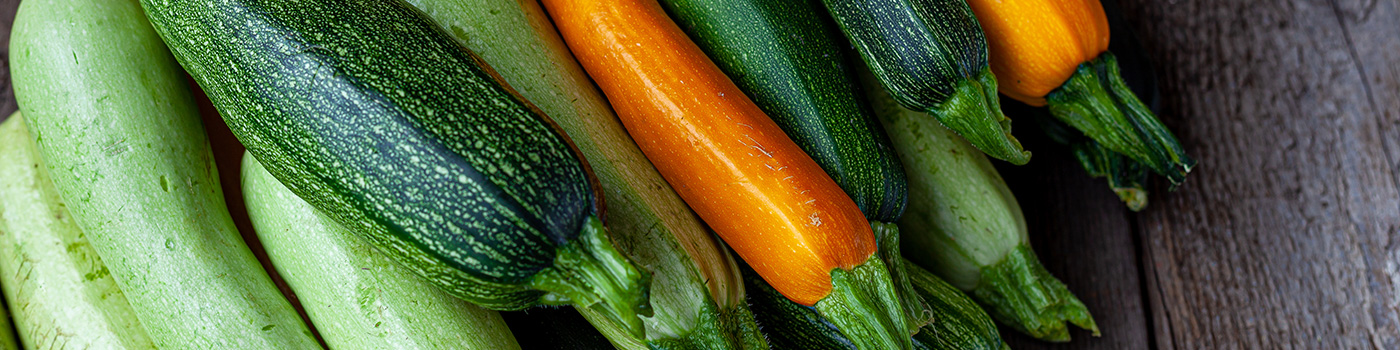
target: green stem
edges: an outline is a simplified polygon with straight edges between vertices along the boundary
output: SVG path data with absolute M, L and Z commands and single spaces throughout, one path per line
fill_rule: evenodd
M 932 312 L 926 302 L 915 289 L 910 280 L 909 273 L 906 269 L 905 259 L 900 255 L 899 234 L 898 228 L 895 224 L 876 221 L 870 221 L 877 241 L 877 254 L 887 267 L 894 285 L 897 296 L 901 302 L 906 324 L 909 328 L 908 332 L 911 336 L 917 333 L 925 325 L 935 321 Z
M 885 265 L 878 257 L 872 256 L 868 261 L 850 270 L 833 269 L 831 273 L 833 290 L 828 295 L 816 303 L 815 308 L 822 317 L 830 322 L 860 350 L 913 349 L 901 303 L 893 285 L 890 274 Z
M 1115 56 L 1106 52 L 1097 58 L 1080 65 L 1070 79 L 1046 97 L 1052 114 L 1060 120 L 1074 127 L 1104 147 L 1144 165 L 1170 180 L 1173 186 L 1180 184 L 1197 162 L 1187 156 L 1176 138 L 1131 91 L 1121 77 Z
M 1140 211 L 1146 207 L 1148 196 L 1145 186 L 1148 174 L 1146 168 L 1140 163 L 1110 150 L 1079 132 L 1052 118 L 1038 115 L 1035 119 L 1046 133 L 1056 142 L 1069 146 L 1081 165 L 1091 177 L 1103 177 L 1107 179 L 1110 187 L 1131 210 Z
M 999 102 L 996 79 L 989 67 L 976 75 L 962 80 L 955 86 L 955 93 L 946 101 L 933 107 L 927 113 L 935 117 L 942 124 L 967 140 L 978 149 L 993 157 L 1018 165 L 1023 165 L 1029 162 L 1031 155 L 1011 133 L 1011 120 L 1002 113 Z M 985 125 L 998 125 L 1000 128 L 986 128 Z
M 998 321 L 1031 336 L 1046 341 L 1059 342 L 1070 341 L 1070 336 L 1065 321 L 1091 331 L 1096 337 L 1100 334 L 1097 326 L 1085 305 L 1071 293 L 1065 285 L 1046 271 L 1028 245 L 1022 243 L 1003 260 L 982 270 L 980 284 L 971 291 L 972 297 L 987 308 L 988 313 Z
M 570 304 L 606 315 L 608 319 L 629 331 L 636 337 L 645 337 L 645 330 L 640 316 L 652 316 L 648 294 L 649 275 L 643 274 L 609 242 L 606 229 L 596 217 L 590 217 L 577 239 L 559 249 L 554 266 L 538 273 L 531 283 L 532 287 L 549 293 L 541 298 L 542 303 L 550 305 L 566 305 Z

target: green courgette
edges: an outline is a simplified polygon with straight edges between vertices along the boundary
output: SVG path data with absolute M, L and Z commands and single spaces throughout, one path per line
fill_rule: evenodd
M 28 126 L 62 200 L 127 297 L 135 313 L 157 347 L 171 349 L 315 349 L 321 347 L 297 313 L 271 281 L 236 230 L 225 204 L 207 138 L 185 76 L 134 0 L 30 0 L 20 5 L 11 42 L 14 88 Z
M 177 58 L 207 93 L 235 135 L 264 166 L 292 191 L 348 229 L 356 232 L 404 266 L 455 296 L 496 310 L 516 310 L 538 305 L 576 305 L 592 308 L 635 335 L 643 335 L 641 316 L 650 316 L 645 276 L 613 246 L 599 217 L 601 198 L 587 164 L 553 122 L 501 81 L 494 71 L 413 6 L 401 1 L 142 0 L 145 10 Z
M 1028 163 L 1030 155 L 1011 134 L 1011 122 L 1000 110 L 996 80 L 989 67 L 986 38 L 970 7 L 962 0 L 822 0 L 830 13 L 883 86 L 891 91 L 897 101 L 907 108 L 926 112 L 989 155 L 1018 165 Z
M 20 340 L 29 349 L 72 348 L 132 349 L 155 349 L 124 295 L 62 202 L 42 164 L 20 114 L 16 113 L 0 124 L 0 284 L 3 288 L 6 302 L 13 307 L 14 325 Z M 17 349 L 9 329 L 10 317 L 0 316 L 0 349 Z
M 928 304 L 930 313 L 935 321 L 924 325 L 920 331 L 913 336 L 914 349 L 981 350 L 1001 350 L 1004 346 L 996 326 L 986 312 L 965 295 L 931 273 L 910 263 L 905 265 L 914 289 Z M 770 337 L 770 342 L 778 349 L 835 350 L 856 350 L 856 346 L 831 323 L 822 318 L 812 309 L 789 301 L 766 283 L 755 273 L 746 267 L 744 275 L 755 311 Z
M 905 167 L 909 182 L 910 199 L 906 213 L 899 223 L 904 257 L 936 274 L 983 305 L 994 319 L 1038 338 L 1054 341 L 1067 341 L 1069 337 L 1066 321 L 1098 333 L 1097 327 L 1086 307 L 1063 284 L 1044 269 L 1029 246 L 1027 226 L 1019 204 L 989 160 L 969 144 L 922 113 L 903 108 L 868 73 L 863 79 L 875 113 L 886 129 Z
M 587 159 L 606 160 L 590 163 L 607 201 L 606 221 L 617 247 L 652 274 L 651 305 L 656 316 L 642 319 L 647 329 L 646 338 L 636 338 L 598 313 L 586 308 L 579 310 L 621 348 L 768 349 L 744 300 L 743 288 L 734 259 L 663 179 L 626 132 L 609 105 L 573 57 L 537 1 L 508 0 L 408 0 L 495 69 L 507 83 L 558 123 Z
M 331 349 L 519 349 L 514 337 L 496 312 L 484 309 L 453 297 L 398 266 L 363 240 L 318 212 L 275 179 L 251 155 L 245 155 L 242 168 L 242 188 L 251 221 L 273 264 L 303 303 L 313 323 Z

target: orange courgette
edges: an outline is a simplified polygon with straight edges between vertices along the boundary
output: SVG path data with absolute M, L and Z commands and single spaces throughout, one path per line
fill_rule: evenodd
M 998 80 L 999 92 L 1032 106 L 1047 106 L 1056 118 L 1079 130 L 1105 148 L 1125 156 L 1168 178 L 1174 185 L 1182 182 L 1195 163 L 1186 153 L 1176 138 L 1128 88 L 1120 76 L 1115 57 L 1108 50 L 1110 34 L 1106 15 L 1098 0 L 968 0 L 987 36 L 992 69 Z
M 864 215 L 842 189 L 808 156 L 691 41 L 654 0 L 544 0 L 545 5 L 572 51 L 608 97 L 627 130 L 673 188 L 762 278 L 790 300 L 814 308 L 864 348 L 909 348 L 911 344 L 893 283 L 884 264 L 877 258 L 875 237 Z

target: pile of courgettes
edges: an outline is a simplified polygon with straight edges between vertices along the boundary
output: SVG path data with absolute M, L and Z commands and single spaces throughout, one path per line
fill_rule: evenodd
M 668 349 L 1004 349 L 996 322 L 1045 341 L 1069 341 L 1069 323 L 1099 334 L 1088 307 L 1042 267 L 1031 247 L 1021 208 L 987 156 L 1019 165 L 1030 160 L 1001 111 L 985 33 L 965 0 L 622 0 L 619 5 L 664 11 L 673 22 L 651 24 L 683 31 L 716 76 L 702 77 L 744 94 L 706 97 L 758 108 L 822 171 L 807 183 L 834 183 L 869 222 L 879 274 L 857 275 L 835 267 L 826 283 L 860 283 L 876 294 L 841 294 L 842 305 L 890 304 L 890 314 L 851 315 L 860 308 L 833 310 L 783 292 L 773 268 L 739 260 L 678 194 L 688 184 L 663 178 L 637 130 L 619 120 L 625 103 L 647 103 L 601 92 L 592 79 L 616 79 L 585 70 L 574 57 L 627 57 L 617 47 L 562 38 L 544 8 L 532 0 L 27 0 L 19 8 L 11 40 L 14 87 L 21 110 L 0 124 L 0 286 L 12 317 L 0 317 L 0 348 L 221 349 L 462 349 L 575 348 Z M 1106 176 L 1125 199 L 1140 194 L 1150 163 L 1082 125 L 1112 129 L 1112 120 L 1079 113 L 1039 122 L 1055 139 L 1070 145 L 1092 175 Z M 220 178 L 191 85 L 205 90 L 219 115 L 246 149 L 238 179 Z M 254 231 L 241 236 L 225 204 L 220 182 L 238 181 Z M 1166 129 L 1153 126 L 1176 165 L 1169 179 L 1178 185 L 1193 164 Z M 291 290 L 279 291 L 249 247 L 260 245 Z M 821 225 L 821 212 L 806 222 L 748 222 L 743 225 Z M 750 156 L 773 156 L 762 146 L 739 141 Z M 691 139 L 695 147 L 725 147 L 716 140 Z M 775 201 L 772 208 L 808 205 Z M 862 328 L 851 320 L 879 322 Z M 672 117 L 696 117 L 676 109 Z

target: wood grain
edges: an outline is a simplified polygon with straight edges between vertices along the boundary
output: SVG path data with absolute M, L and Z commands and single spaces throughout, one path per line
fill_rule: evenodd
M 1164 111 L 1161 116 L 1201 164 L 1178 193 L 1156 199 L 1155 206 L 1138 215 L 1139 233 L 1144 240 L 1156 338 L 1162 348 L 1201 349 L 1311 349 L 1400 348 L 1400 332 L 1397 328 L 1395 270 L 1400 257 L 1393 242 L 1400 220 L 1395 171 L 1396 94 L 1397 14 L 1394 2 L 1199 0 L 1157 1 L 1121 0 L 1127 17 L 1141 35 L 1161 80 Z

